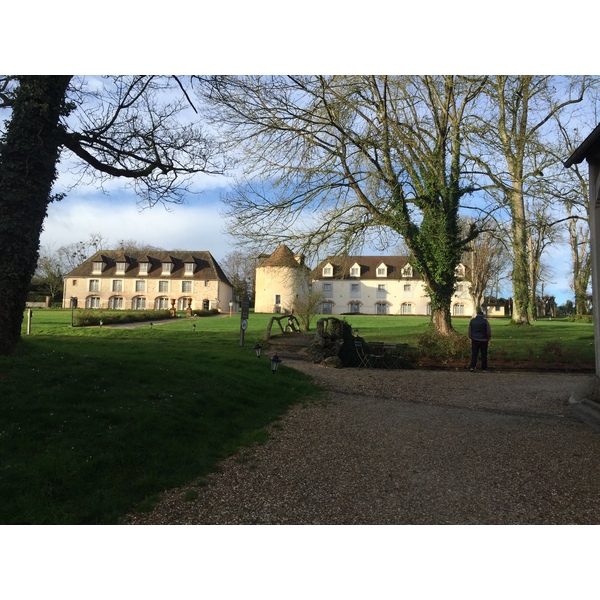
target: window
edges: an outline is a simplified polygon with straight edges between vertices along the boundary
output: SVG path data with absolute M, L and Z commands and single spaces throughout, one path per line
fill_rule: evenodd
M 323 293 L 325 297 L 332 297 L 333 291 L 333 287 L 332 283 L 323 283 Z
M 276 294 L 275 297 L 275 304 L 279 305 L 280 303 L 281 305 L 281 296 L 280 294 Z
M 386 274 L 386 269 L 383 267 L 379 267 L 377 270 L 377 276 L 385 276 Z
M 377 289 L 377 297 L 385 297 L 387 292 L 386 291 L 386 285 L 384 284 L 378 284 Z
M 75 279 L 72 280 L 72 285 L 75 286 L 77 285 L 77 280 Z
M 126 263 L 121 261 L 120 261 L 116 263 L 116 273 L 119 274 L 124 274 L 126 269 Z
M 334 305 L 330 302 L 325 302 L 324 301 L 322 310 L 323 314 L 332 314 L 333 306 Z
M 412 277 L 413 271 L 412 272 L 412 267 L 409 265 L 405 265 L 402 270 L 402 277 Z
M 461 316 L 465 314 L 465 305 L 463 304 L 455 304 L 453 314 L 456 316 Z
M 192 282 L 190 281 L 183 281 L 182 284 L 182 292 L 185 293 L 191 293 L 192 291 Z
M 159 293 L 168 293 L 169 291 L 169 281 L 159 281 L 159 287 L 158 289 Z
M 132 301 L 132 309 L 137 310 L 142 310 L 146 308 L 146 298 L 144 297 L 134 297 Z
M 401 314 L 405 315 L 409 314 L 412 314 L 413 310 L 413 305 L 410 303 L 403 303 L 401 306 Z
M 112 285 L 112 291 L 115 292 L 122 292 L 123 290 L 123 280 L 113 280 Z
M 359 302 L 353 302 L 349 304 L 349 311 L 352 313 L 360 313 L 361 311 L 361 307 Z
M 404 284 L 403 288 L 404 292 L 410 292 L 412 287 L 410 283 L 406 283 L 408 284 Z
M 87 299 L 86 305 L 87 303 L 87 308 L 97 309 L 100 308 L 100 298 L 97 296 L 92 296 Z
M 167 262 L 163 262 L 162 265 L 162 273 L 165 275 L 171 274 L 173 265 L 173 263 Z
M 123 309 L 123 298 L 121 297 L 111 297 L 109 301 L 109 308 L 119 310 L 119 309 Z
M 459 265 L 456 269 L 456 273 L 458 277 L 464 277 L 465 275 L 465 269 L 464 265 Z
M 356 283 L 352 283 L 350 287 L 350 297 L 354 297 L 355 298 L 360 297 L 360 284 Z
M 359 277 L 360 275 L 360 267 L 357 266 L 353 266 L 350 271 L 350 276 L 355 277 Z
M 464 284 L 460 283 L 461 284 L 457 284 L 456 291 L 457 293 L 461 293 L 464 292 Z
M 333 268 L 330 266 L 325 266 L 323 269 L 323 276 L 328 277 L 332 276 L 333 274 Z
M 387 304 L 383 303 L 377 303 L 376 306 L 376 314 L 387 314 Z
M 143 280 L 136 280 L 135 287 L 135 291 L 138 292 L 145 292 L 146 290 L 146 282 Z
M 103 269 L 103 262 L 93 262 L 93 273 L 101 273 Z
M 149 263 L 147 262 L 140 262 L 139 265 L 139 275 L 147 275 L 148 273 Z
M 206 280 L 204 283 L 205 288 L 206 287 L 209 287 L 210 285 L 210 281 Z
M 156 298 L 155 307 L 158 310 L 164 310 L 169 309 L 169 299 L 165 297 Z
M 96 279 L 93 279 L 89 281 L 89 291 L 96 291 L 96 292 L 100 290 L 100 281 Z
M 185 275 L 188 276 L 189 276 L 193 275 L 194 271 L 195 265 L 194 263 L 185 263 Z

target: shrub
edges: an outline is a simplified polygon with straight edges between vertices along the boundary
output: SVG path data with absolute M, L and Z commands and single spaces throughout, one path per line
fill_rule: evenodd
M 584 315 L 570 315 L 567 317 L 567 321 L 572 322 L 589 323 L 593 323 L 593 315 L 591 314 L 586 314 Z
M 419 335 L 417 339 L 417 352 L 420 357 L 434 359 L 443 362 L 468 359 L 470 356 L 470 342 L 467 337 L 460 335 L 455 335 L 443 336 L 434 331 L 429 331 Z
M 134 322 L 161 320 L 171 318 L 169 310 L 147 310 L 123 311 L 105 312 L 101 310 L 86 309 L 78 311 L 74 317 L 74 326 L 78 327 L 89 326 L 97 326 L 101 324 L 108 325 L 120 324 Z

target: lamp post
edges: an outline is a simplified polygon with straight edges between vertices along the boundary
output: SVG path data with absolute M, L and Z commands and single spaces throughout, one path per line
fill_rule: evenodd
M 282 361 L 278 356 L 277 353 L 270 358 L 270 361 L 272 374 L 276 374 L 275 373 L 279 366 Z
M 262 350 L 262 346 L 258 343 L 256 343 L 253 348 L 256 354 L 257 358 L 260 358 Z
M 71 310 L 71 327 L 75 326 L 74 325 L 74 308 L 77 301 L 77 299 L 76 297 L 72 297 L 70 298 Z

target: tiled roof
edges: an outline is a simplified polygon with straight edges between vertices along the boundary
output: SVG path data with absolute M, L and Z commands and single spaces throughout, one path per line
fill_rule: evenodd
M 262 267 L 301 267 L 303 265 L 297 261 L 293 252 L 284 244 L 282 244 L 267 258 L 259 265 Z
M 170 278 L 184 277 L 186 262 L 196 262 L 196 267 L 192 279 L 207 280 L 218 280 L 231 285 L 227 277 L 210 252 L 206 251 L 184 251 L 180 252 L 174 251 L 152 252 L 134 252 L 112 251 L 108 250 L 98 252 L 67 274 L 66 277 L 88 277 L 93 276 L 93 262 L 104 262 L 104 267 L 102 273 L 103 277 L 116 276 L 116 262 L 126 262 L 127 266 L 124 274 L 119 274 L 118 277 L 138 277 L 140 271 L 139 264 L 143 262 L 149 263 L 148 274 L 143 276 L 150 279 L 164 277 L 161 266 L 162 262 L 173 262 Z
M 333 267 L 333 279 L 401 279 L 402 268 L 410 262 L 409 257 L 405 256 L 343 256 L 341 257 L 329 257 L 319 263 L 312 273 L 313 279 L 323 279 L 323 268 L 330 263 Z M 377 277 L 376 270 L 383 262 L 387 267 L 387 277 Z M 359 277 L 350 277 L 350 269 L 354 264 L 358 264 L 361 269 Z M 419 279 L 419 276 L 413 267 L 413 278 Z

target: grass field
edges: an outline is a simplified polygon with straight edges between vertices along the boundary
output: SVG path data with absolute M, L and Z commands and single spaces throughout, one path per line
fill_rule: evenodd
M 205 476 L 216 468 L 220 460 L 241 446 L 263 442 L 267 436 L 265 427 L 279 418 L 293 403 L 318 398 L 319 391 L 300 373 L 283 364 L 274 376 L 269 370 L 268 355 L 258 360 L 251 347 L 262 339 L 271 315 L 250 315 L 244 347 L 240 347 L 239 316 L 178 319 L 166 324 L 144 325 L 134 328 L 72 328 L 70 310 L 34 310 L 29 336 L 23 324 L 23 340 L 14 356 L 0 358 L 0 523 L 73 524 L 118 523 L 129 510 L 149 508 L 161 491 Z M 593 365 L 593 325 L 560 321 L 538 321 L 528 328 L 513 326 L 506 320 L 492 321 L 494 338 L 491 352 L 519 360 L 546 356 L 549 352 Z M 344 317 L 367 340 L 414 344 L 417 337 L 430 329 L 426 317 L 380 317 L 359 315 Z M 454 326 L 461 333 L 466 333 L 468 319 L 455 319 Z

